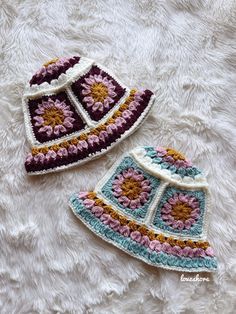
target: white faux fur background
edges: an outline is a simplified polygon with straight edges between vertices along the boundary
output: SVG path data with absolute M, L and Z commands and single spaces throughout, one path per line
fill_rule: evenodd
M 126 0 L 60 1 L 0 0 L 0 38 L 1 42 L 0 85 L 1 94 L 0 137 L 0 253 L 0 313 L 97 313 L 101 314 L 112 313 L 186 313 L 236 313 L 236 220 L 235 191 L 236 173 L 236 2 L 232 0 Z M 68 196 L 75 191 L 92 189 L 97 181 L 122 153 L 133 147 L 146 144 L 170 146 L 180 150 L 207 173 L 212 195 L 213 208 L 210 223 L 209 240 L 214 248 L 219 261 L 219 271 L 209 277 L 209 282 L 181 282 L 179 273 L 151 267 L 125 254 L 96 237 L 74 217 L 67 205 Z M 44 62 L 56 56 L 68 56 L 76 54 L 93 58 L 110 68 L 126 84 L 131 87 L 150 88 L 156 92 L 157 100 L 148 118 L 139 130 L 105 156 L 82 167 L 54 174 L 37 177 L 27 177 L 24 168 L 24 158 L 29 149 L 24 128 L 21 98 L 25 83 Z

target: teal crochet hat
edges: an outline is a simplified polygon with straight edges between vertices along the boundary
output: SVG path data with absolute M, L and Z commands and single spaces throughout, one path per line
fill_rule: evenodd
M 127 154 L 115 165 L 103 177 L 92 192 L 80 192 L 71 196 L 69 203 L 74 213 L 86 226 L 103 239 L 114 245 L 129 254 L 151 265 L 181 271 L 199 272 L 204 271 L 215 271 L 217 267 L 217 262 L 212 248 L 207 240 L 208 219 L 210 207 L 210 198 L 206 178 L 203 173 L 179 152 L 170 148 L 138 147 Z

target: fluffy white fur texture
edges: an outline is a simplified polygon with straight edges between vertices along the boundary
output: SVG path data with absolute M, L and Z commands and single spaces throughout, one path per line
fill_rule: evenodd
M 8 313 L 199 313 L 235 313 L 236 303 L 236 235 L 235 177 L 236 157 L 236 2 L 232 0 L 149 0 L 59 1 L 1 0 L 0 5 L 1 74 L 0 157 L 0 220 L 1 257 L 0 262 L 0 313 Z M 180 150 L 206 171 L 212 193 L 213 209 L 210 226 L 209 237 L 219 259 L 219 271 L 210 277 L 210 282 L 181 282 L 179 273 L 153 268 L 125 254 L 96 237 L 74 217 L 67 204 L 68 197 L 73 191 L 93 189 L 97 181 L 123 152 L 140 144 L 170 146 Z M 75 54 L 91 57 L 111 68 L 127 86 L 147 87 L 156 91 L 157 99 L 150 115 L 138 131 L 106 155 L 79 168 L 40 177 L 28 177 L 24 169 L 24 159 L 29 147 L 26 138 L 21 105 L 21 98 L 25 83 L 43 62 L 56 56 Z

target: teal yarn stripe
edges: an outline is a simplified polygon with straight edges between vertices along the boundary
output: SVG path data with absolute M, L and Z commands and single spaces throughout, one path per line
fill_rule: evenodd
M 177 174 L 181 176 L 183 178 L 184 176 L 188 176 L 193 178 L 199 174 L 203 173 L 202 172 L 200 169 L 194 166 L 188 168 L 184 168 L 180 167 L 181 168 L 176 168 L 175 166 L 171 165 L 167 162 L 163 161 L 161 157 L 158 157 L 156 152 L 154 148 L 150 146 L 144 146 L 144 148 L 146 152 L 146 156 L 150 157 L 152 160 L 152 162 L 160 165 L 162 169 L 168 169 L 170 170 L 172 174 Z
M 157 253 L 134 241 L 130 238 L 126 237 L 115 231 L 108 226 L 102 223 L 99 218 L 92 214 L 90 210 L 86 209 L 82 203 L 76 195 L 72 195 L 69 202 L 71 206 L 74 210 L 76 215 L 93 231 L 98 235 L 105 239 L 109 242 L 114 243 L 122 249 L 123 248 L 126 252 L 136 256 L 136 257 L 145 261 L 150 264 L 155 266 L 172 267 L 176 268 L 181 271 L 187 270 L 190 271 L 198 271 L 198 269 L 203 269 L 206 271 L 214 271 L 217 267 L 217 263 L 215 258 L 208 257 L 202 258 L 176 257 L 163 252 Z

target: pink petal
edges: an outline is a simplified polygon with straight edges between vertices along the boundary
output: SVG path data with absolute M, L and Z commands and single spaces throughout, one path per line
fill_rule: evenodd
M 103 214 L 103 210 L 104 211 L 102 207 L 98 206 L 94 206 L 95 207 L 92 207 L 91 211 L 96 215 L 94 216 L 99 217 Z
M 163 207 L 162 206 L 161 213 L 163 214 L 167 214 L 171 213 L 171 209 L 170 209 Z
M 38 131 L 40 133 L 45 133 L 49 136 L 51 136 L 51 135 L 53 131 L 52 127 L 50 126 L 45 126 L 41 127 Z
M 44 119 L 40 116 L 35 116 L 33 119 L 36 121 L 35 126 L 40 126 L 44 123 Z
M 103 141 L 104 143 L 106 140 L 109 136 L 107 132 L 105 131 L 101 131 L 99 134 L 99 139 Z
M 214 255 L 214 252 L 212 248 L 210 247 L 208 247 L 205 251 L 206 255 L 207 255 L 211 257 L 215 256 Z
M 184 222 L 180 220 L 178 220 L 177 223 L 177 227 L 179 230 L 183 230 L 185 226 Z
M 80 199 L 84 199 L 87 198 L 88 194 L 88 192 L 79 192 L 78 195 Z
M 146 247 L 149 247 L 150 243 L 150 240 L 148 236 L 144 235 L 141 240 L 140 243 Z
M 162 214 L 162 219 L 165 220 L 169 220 L 174 217 L 172 217 L 172 216 L 168 214 L 169 215 L 164 214 L 163 216 Z
M 126 196 L 122 196 L 118 198 L 118 201 L 126 207 L 129 206 L 130 202 L 130 201 Z
M 157 240 L 153 240 L 151 241 L 149 246 L 151 250 L 155 250 L 156 252 L 160 252 L 162 249 L 162 244 Z
M 68 152 L 66 148 L 60 148 L 57 153 L 58 156 L 63 157 L 65 156 L 66 158 L 68 156 Z
M 174 163 L 174 159 L 170 156 L 166 156 L 165 158 L 164 156 L 164 161 L 172 164 Z
M 78 150 L 83 151 L 83 150 L 88 148 L 88 143 L 84 140 L 80 141 L 79 142 L 77 145 Z
M 126 123 L 126 122 L 124 118 L 120 117 L 119 117 L 115 119 L 115 122 L 117 126 L 122 127 L 124 123 L 125 125 Z
M 41 109 L 37 109 L 36 108 L 35 113 L 40 115 L 44 113 L 44 109 L 43 109 L 39 108 Z
M 106 109 L 108 109 L 110 104 L 108 100 L 106 99 L 105 99 L 103 104 Z
M 193 214 L 200 214 L 200 208 L 197 208 L 195 209 L 190 213 Z
M 91 90 L 87 89 L 83 89 L 82 91 L 82 95 L 89 95 L 91 92 Z
M 103 104 L 101 102 L 98 102 L 94 103 L 94 104 L 92 108 L 92 111 L 97 111 L 98 110 L 102 112 L 103 110 Z
M 54 133 L 55 135 L 59 135 L 60 133 L 60 125 L 56 125 L 54 128 Z
M 175 229 L 179 228 L 178 227 L 178 223 L 179 222 L 175 221 L 172 223 L 172 227 Z M 163 216 L 162 215 L 162 217 L 163 217 Z
M 44 162 L 45 157 L 43 153 L 38 153 L 38 154 L 34 156 L 34 160 L 36 163 L 40 163 L 43 164 Z
M 130 208 L 132 209 L 136 209 L 137 208 L 137 204 L 136 200 L 131 200 L 130 203 Z
M 185 195 L 181 193 L 180 193 L 178 197 L 181 202 L 186 203 L 188 202 L 188 197 Z
M 166 203 L 162 206 L 165 208 L 171 211 L 172 210 L 172 206 L 168 203 Z
M 141 233 L 138 231 L 135 231 L 131 232 L 130 236 L 132 240 L 137 241 L 135 242 L 140 242 L 142 237 Z
M 172 250 L 172 248 L 170 244 L 166 242 L 165 241 L 162 245 L 162 250 L 167 253 L 170 254 Z
M 118 184 L 119 185 L 123 183 L 124 181 L 123 175 L 122 177 L 121 175 L 119 179 L 115 179 L 113 182 L 113 184 Z
M 199 214 L 197 213 L 191 213 L 191 218 L 194 218 L 192 219 L 197 220 L 199 218 Z
M 145 192 L 141 192 L 140 197 L 145 197 L 143 198 L 148 199 L 149 197 L 149 193 Z
M 34 158 L 31 153 L 29 153 L 26 158 L 25 164 L 26 162 L 27 165 L 31 164 L 31 163 L 34 159 Z
M 142 191 L 147 192 L 149 192 L 153 189 L 149 186 L 144 186 L 143 188 L 142 186 Z
M 130 228 L 128 226 L 124 225 L 125 226 L 120 226 L 119 228 L 119 232 L 123 235 L 127 237 L 130 235 Z
M 138 181 L 143 181 L 144 180 L 144 176 L 141 174 L 136 174 L 138 175 L 133 175 L 133 178 Z
M 176 204 L 176 200 L 172 197 L 173 198 L 168 199 L 169 204 L 174 205 Z
M 183 255 L 182 254 L 182 249 L 178 246 L 174 246 L 172 249 L 172 254 L 179 256 Z
M 65 110 L 63 111 L 64 117 L 69 117 L 73 116 L 73 112 L 69 110 Z
M 109 96 L 112 98 L 114 98 L 118 95 L 113 91 L 109 91 Z
M 63 123 L 63 125 L 69 128 L 72 128 L 73 126 L 73 121 L 74 123 L 75 119 L 71 117 L 66 117 Z
M 48 160 L 48 161 L 52 159 L 55 160 L 57 156 L 56 152 L 52 150 L 49 150 L 47 154 L 46 155 L 46 160 Z
M 96 202 L 90 199 L 85 199 L 83 202 L 84 206 L 89 209 L 93 207 L 95 203 Z
M 91 76 L 88 78 L 86 78 L 84 79 L 87 84 L 92 85 L 96 82 L 95 81 L 93 77 Z
M 118 231 L 120 226 L 120 222 L 118 220 L 112 219 L 111 219 L 110 223 L 110 227 L 116 231 Z
M 89 103 L 94 103 L 94 101 L 92 97 L 91 96 L 87 96 L 83 98 L 83 101 Z
M 167 155 L 167 151 L 161 147 L 157 147 L 156 150 L 158 156 L 162 157 L 166 155 Z
M 144 186 L 149 186 L 150 185 L 150 181 L 146 179 L 147 180 L 143 180 L 141 183 L 142 188 Z
M 182 251 L 182 255 L 185 256 L 190 256 L 188 255 L 192 253 L 189 253 L 193 250 L 189 247 L 187 246 L 183 248 Z
M 104 224 L 108 225 L 110 222 L 112 218 L 111 217 L 109 214 L 102 214 L 102 217 L 101 215 L 100 219 Z
M 74 145 L 70 145 L 68 149 L 68 153 L 72 155 L 74 154 L 75 156 L 77 154 L 78 150 L 76 146 Z
M 195 209 L 199 207 L 199 202 L 197 201 L 193 201 L 195 202 L 191 202 L 191 206 L 194 210 Z

